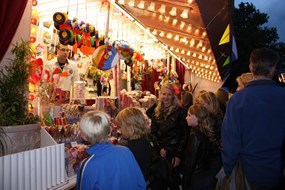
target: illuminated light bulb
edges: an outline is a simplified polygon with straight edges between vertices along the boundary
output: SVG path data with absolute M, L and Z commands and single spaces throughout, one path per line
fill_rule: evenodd
M 185 50 L 183 49 L 181 52 L 181 54 L 185 54 Z
M 175 16 L 176 16 L 176 12 L 177 8 L 175 7 L 173 7 L 169 13 L 170 15 Z
M 204 45 L 202 48 L 202 52 L 205 52 L 206 48 Z
M 165 9 L 166 8 L 165 5 L 161 5 L 161 6 L 158 10 L 159 13 L 164 14 L 165 14 L 166 10 L 165 12 Z
M 165 16 L 164 22 L 168 23 L 170 19 L 170 17 L 169 16 Z
M 184 36 L 184 38 L 180 38 L 180 42 L 184 42 L 185 38 Z
M 199 62 L 197 60 L 196 65 L 199 66 Z M 195 56 L 196 58 L 196 53 Z
M 194 54 L 191 56 L 196 57 L 196 53 L 192 53 Z
M 178 53 L 179 52 L 179 48 L 175 48 L 177 49 L 174 51 Z
M 185 22 L 182 21 L 180 25 L 180 29 L 183 29 L 185 25 Z
M 159 35 L 159 36 L 164 37 L 164 32 L 162 31 Z
M 175 41 L 178 41 L 179 40 L 179 36 L 177 34 L 174 38 Z
M 196 29 L 195 32 L 196 35 L 200 34 L 199 33 L 199 29 Z
M 203 37 L 205 37 L 207 33 L 206 32 L 205 30 L 202 34 Z
M 124 4 L 124 0 L 119 0 L 118 3 L 120 4 Z
M 203 42 L 204 41 L 200 40 L 197 46 L 200 47 L 204 46 L 203 45 Z
M 134 7 L 134 0 L 130 0 L 128 3 L 129 6 Z
M 200 59 L 202 59 L 202 55 L 201 54 L 197 57 Z
M 186 31 L 190 33 L 192 29 L 192 26 L 190 25 L 189 24 Z
M 168 33 L 166 37 L 169 39 L 173 38 L 172 37 L 172 34 L 170 33 Z
M 149 11 L 154 11 L 155 9 L 155 3 L 153 2 L 152 1 L 148 8 Z
M 159 15 L 159 20 L 163 21 L 161 20 L 163 20 L 163 16 L 161 15 Z
M 181 15 L 180 16 L 185 19 L 189 18 L 188 17 L 188 10 L 184 9 Z
M 207 52 L 209 55 L 211 52 L 210 48 Z
M 176 25 L 178 21 L 177 19 L 173 19 L 172 25 Z
M 190 4 L 194 1 L 192 0 L 187 0 L 187 3 Z
M 215 68 L 212 66 L 210 66 L 210 70 L 213 70 Z
M 144 9 L 144 7 L 145 1 L 140 1 L 139 5 L 138 3 L 138 8 L 143 9 Z
M 191 55 L 190 51 L 188 51 L 186 55 L 189 56 Z
M 152 33 L 155 35 L 157 35 L 157 30 L 155 28 Z
M 172 47 L 170 47 L 170 50 L 173 51 L 175 49 Z
M 191 39 L 190 44 L 191 47 L 195 45 L 195 39 Z

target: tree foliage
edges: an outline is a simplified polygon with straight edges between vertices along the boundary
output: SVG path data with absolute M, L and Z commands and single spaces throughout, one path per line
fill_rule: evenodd
M 285 43 L 276 43 L 279 38 L 276 27 L 269 27 L 265 25 L 268 23 L 269 16 L 265 13 L 261 13 L 252 3 L 245 3 L 241 2 L 237 8 L 234 8 L 233 17 L 233 25 L 234 35 L 236 40 L 238 55 L 238 60 L 232 64 L 232 72 L 228 79 L 224 85 L 230 88 L 230 91 L 235 91 L 237 84 L 235 80 L 237 76 L 245 72 L 249 72 L 249 58 L 250 54 L 254 49 L 264 47 L 269 47 L 274 49 L 281 54 L 279 55 L 284 58 Z
M 239 62 L 243 64 L 248 65 L 248 59 L 250 54 L 253 49 L 258 48 L 265 47 L 269 47 L 274 45 L 278 39 L 277 29 L 274 27 L 268 27 L 264 25 L 268 22 L 269 17 L 266 13 L 262 13 L 258 10 L 255 7 L 252 3 L 240 3 L 238 8 L 234 9 L 233 21 L 234 25 L 234 34 L 236 38 L 237 46 L 239 57 Z

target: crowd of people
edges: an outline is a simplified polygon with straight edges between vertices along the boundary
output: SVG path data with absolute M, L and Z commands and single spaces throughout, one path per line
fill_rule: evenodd
M 272 50 L 267 48 L 253 50 L 250 57 L 249 73 L 244 74 L 237 78 L 239 86 L 236 92 L 230 97 L 226 88 L 218 89 L 215 93 L 206 90 L 200 91 L 196 97 L 189 91 L 181 92 L 179 100 L 175 92 L 174 84 L 166 83 L 161 88 L 158 101 L 144 113 L 139 108 L 131 107 L 119 111 L 116 115 L 115 122 L 123 140 L 116 145 L 109 142 L 111 127 L 110 117 L 102 111 L 94 111 L 86 113 L 81 120 L 80 127 L 84 139 L 88 141 L 93 145 L 87 150 L 89 157 L 82 162 L 77 174 L 77 189 L 136 190 L 142 189 L 155 190 L 196 190 L 229 189 L 222 184 L 218 184 L 218 173 L 223 173 L 222 182 L 230 180 L 230 176 L 236 171 L 237 163 L 241 163 L 246 181 L 248 186 L 239 186 L 243 189 L 262 190 L 279 190 L 284 189 L 285 147 L 285 126 L 283 121 L 285 117 L 284 106 L 285 88 L 281 87 L 272 80 L 276 66 L 280 59 L 279 55 Z

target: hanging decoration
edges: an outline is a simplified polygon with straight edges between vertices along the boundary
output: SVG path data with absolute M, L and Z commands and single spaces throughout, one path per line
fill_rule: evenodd
M 107 1 L 103 1 L 101 2 L 107 6 L 107 19 L 106 26 L 105 39 L 105 44 L 100 46 L 97 48 L 96 49 L 92 55 L 92 58 L 93 66 L 101 70 L 108 70 L 114 67 L 118 64 L 119 60 L 119 56 L 118 52 L 116 48 L 109 44 L 109 40 L 108 36 L 109 28 L 110 8 L 110 3 Z

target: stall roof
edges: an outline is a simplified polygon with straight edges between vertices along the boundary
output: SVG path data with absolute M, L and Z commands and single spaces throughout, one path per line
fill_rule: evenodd
M 232 28 L 231 16 L 232 4 L 232 0 L 211 0 L 207 1 L 201 0 L 114 0 L 109 1 L 115 6 L 112 8 L 113 14 L 113 19 L 110 25 L 111 32 L 116 32 L 118 36 L 130 36 L 123 31 L 125 26 L 135 23 L 145 28 L 144 32 L 132 28 L 135 41 L 130 39 L 130 44 L 135 43 L 135 47 L 140 47 L 148 41 L 156 46 L 160 44 L 171 52 L 198 76 L 209 80 L 218 81 L 224 80 L 229 74 L 230 70 L 230 63 L 237 58 L 236 52 L 232 50 L 232 42 L 233 38 L 231 34 Z M 104 0 L 78 0 L 76 1 L 66 0 L 64 5 L 64 0 L 38 0 L 38 2 L 40 16 L 44 17 L 48 15 L 52 18 L 52 12 L 59 11 L 72 11 L 84 18 L 88 19 L 92 18 L 96 26 L 105 28 L 106 13 L 102 10 Z M 128 20 L 126 17 L 117 19 L 122 16 L 122 12 L 128 15 Z M 55 6 L 46 10 L 45 7 L 51 7 Z M 153 36 L 157 41 L 149 37 Z M 148 33 L 148 37 L 146 37 L 145 33 Z

